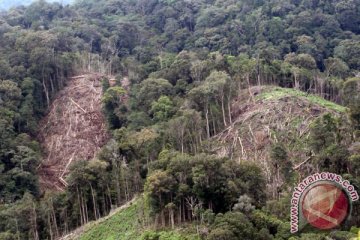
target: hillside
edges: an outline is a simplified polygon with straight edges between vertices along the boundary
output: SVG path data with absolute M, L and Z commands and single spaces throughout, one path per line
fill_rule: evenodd
M 324 240 L 326 234 L 333 240 L 345 239 L 360 226 L 360 204 L 356 202 L 342 214 L 346 220 L 332 230 L 319 233 L 310 216 L 298 225 L 305 226 L 300 234 L 290 234 L 291 197 L 294 189 L 305 177 L 318 172 L 336 173 L 350 182 L 354 191 L 360 187 L 360 0 L 76 0 L 71 4 L 41 0 L 0 12 L 0 240 L 29 239 L 34 240 L 57 239 L 75 230 L 84 232 L 83 239 L 107 238 L 112 239 L 129 237 L 147 240 L 157 239 L 159 234 L 171 239 L 195 231 L 205 240 L 232 239 L 273 240 Z M 139 195 L 144 195 L 144 204 L 123 205 Z M 26 2 L 2 0 L 2 7 Z M 148 214 L 139 214 L 144 205 Z
M 346 113 L 346 108 L 331 102 L 327 101 L 320 97 L 293 89 L 266 86 L 264 87 L 254 87 L 251 89 L 254 99 L 253 101 L 246 90 L 239 94 L 241 97 L 235 99 L 232 105 L 232 113 L 233 121 L 231 125 L 226 128 L 220 133 L 213 137 L 214 141 L 214 150 L 221 156 L 225 156 L 240 162 L 245 161 L 252 161 L 258 163 L 266 173 L 267 179 L 271 180 L 271 167 L 269 162 L 271 149 L 271 144 L 278 142 L 285 143 L 289 153 L 289 157 L 293 164 L 295 169 L 301 171 L 300 167 L 304 160 L 308 159 L 311 154 L 307 146 L 310 127 L 314 120 L 326 113 L 330 113 L 335 116 L 342 116 Z
M 337 116 L 341 116 L 345 113 L 346 108 L 323 99 L 323 98 L 296 90 L 271 86 L 250 88 L 254 98 L 254 102 L 246 89 L 241 93 L 239 98 L 236 98 L 232 104 L 233 116 L 233 123 L 213 138 L 210 148 L 219 155 L 243 163 L 249 161 L 260 165 L 266 174 L 268 181 L 268 192 L 272 191 L 270 155 L 272 142 L 282 142 L 289 143 L 285 146 L 289 151 L 289 157 L 293 164 L 294 169 L 300 173 L 305 172 L 310 165 L 305 165 L 303 159 L 307 159 L 305 163 L 310 162 L 307 155 L 309 150 L 306 146 L 309 137 L 310 125 L 317 119 L 327 113 Z M 176 230 L 156 230 L 143 224 L 144 219 L 148 219 L 146 213 L 148 209 L 143 199 L 139 197 L 134 203 L 118 210 L 106 217 L 95 222 L 90 223 L 61 240 L 120 239 L 130 239 L 187 240 L 198 239 L 193 225 L 186 225 Z M 355 236 L 354 234 L 343 232 L 343 236 Z M 208 225 L 203 224 L 201 228 L 208 229 Z M 309 234 L 309 240 L 316 236 Z M 324 234 L 324 236 L 333 236 Z
M 101 147 L 106 143 L 109 138 L 104 117 L 102 113 L 101 98 L 102 94 L 101 81 L 101 75 L 95 74 L 86 74 L 73 77 L 67 81 L 67 85 L 57 95 L 49 109 L 49 113 L 41 120 L 38 138 L 43 147 L 44 154 L 44 158 L 39 170 L 41 186 L 45 189 L 52 189 L 63 190 L 67 184 L 65 179 L 69 171 L 69 166 L 73 163 L 80 160 L 89 160 L 94 158 Z
M 195 229 L 180 229 L 175 230 L 167 229 L 156 231 L 152 230 L 151 226 L 146 227 L 145 225 L 144 218 L 148 218 L 148 210 L 144 201 L 143 197 L 138 197 L 110 213 L 108 216 L 93 222 L 91 222 L 76 230 L 72 233 L 60 238 L 60 240 L 92 240 L 94 239 L 109 240 L 113 239 L 130 240 L 158 239 L 159 240 L 198 240 Z

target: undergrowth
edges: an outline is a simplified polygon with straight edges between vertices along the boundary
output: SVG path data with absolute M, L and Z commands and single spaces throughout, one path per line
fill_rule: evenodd
M 325 108 L 333 110 L 340 112 L 344 112 L 346 111 L 346 107 L 341 106 L 335 103 L 328 101 L 321 97 L 311 94 L 306 93 L 295 89 L 285 88 L 276 87 L 272 87 L 270 88 L 266 88 L 262 93 L 257 96 L 257 100 L 276 100 L 280 99 L 284 97 L 294 96 L 304 98 L 308 101 L 313 104 L 316 104 Z
M 100 220 L 96 222 L 92 222 L 85 226 L 84 233 L 79 238 L 79 240 L 93 240 L 97 239 L 102 240 L 198 240 L 196 232 L 190 225 L 185 228 L 172 230 L 171 229 L 155 230 L 149 228 L 144 228 L 142 225 L 141 220 L 145 211 L 143 198 L 139 198 L 135 203 L 110 217 L 105 220 Z

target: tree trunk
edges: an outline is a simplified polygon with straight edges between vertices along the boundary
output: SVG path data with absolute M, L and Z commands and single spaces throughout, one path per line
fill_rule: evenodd
M 120 172 L 120 169 L 118 165 L 113 158 L 112 162 L 113 160 L 113 166 L 115 166 L 114 175 L 115 173 L 115 180 L 117 196 L 117 206 L 120 206 L 121 202 L 121 195 L 120 180 L 119 176 Z
M 299 90 L 300 89 L 300 85 L 297 74 L 294 74 L 295 89 Z
M 175 223 L 174 218 L 174 210 L 172 209 L 170 209 L 170 216 L 171 226 L 173 230 L 174 228 Z
M 34 201 L 33 204 L 33 209 L 32 207 L 33 215 L 33 226 L 34 236 L 34 240 L 39 240 L 39 236 L 37 228 L 37 215 Z
M 250 79 L 250 75 L 248 74 L 246 74 L 246 79 L 248 86 L 248 90 L 250 99 L 254 102 L 255 102 L 254 97 L 253 99 L 253 95 L 251 91 Z
M 212 119 L 213 129 L 213 133 L 215 136 L 217 132 L 215 118 L 213 115 L 211 108 L 210 109 L 210 115 Z
M 50 240 L 53 240 L 53 235 L 51 223 L 50 213 L 48 213 L 48 222 L 49 228 Z
M 209 119 L 208 115 L 209 113 L 207 104 L 206 107 L 205 112 L 206 124 L 207 138 L 210 139 L 210 132 Z
M 45 83 L 45 80 L 43 76 L 42 84 L 44 89 L 44 90 L 46 98 L 47 103 L 47 107 L 51 106 L 50 105 L 50 101 L 49 94 L 47 87 Z
M 225 114 L 224 99 L 224 94 L 221 94 L 221 104 L 222 110 L 223 120 L 224 126 L 228 126 L 227 125 Z
M 182 124 L 178 130 L 179 132 L 180 130 L 180 135 L 179 139 L 180 137 L 179 141 L 180 139 L 181 152 L 183 155 L 184 151 L 184 140 L 185 130 L 185 126 L 183 125 Z
M 178 214 L 178 223 L 180 223 L 181 225 L 182 220 L 182 216 L 181 218 L 182 214 L 181 203 L 180 201 L 178 208 L 179 209 Z
M 108 198 L 109 198 L 110 208 L 111 209 L 113 204 L 112 203 L 111 194 L 110 189 L 108 184 L 107 184 Z
M 165 219 L 164 210 L 163 210 L 164 208 L 162 204 L 162 198 L 160 193 L 159 196 L 159 200 L 160 210 L 161 208 L 160 214 L 161 226 L 164 227 L 165 225 Z
M 55 89 L 52 77 L 51 78 L 51 74 L 49 77 L 50 81 L 50 84 L 52 96 L 53 96 L 54 92 L 55 94 Z
M 81 226 L 84 225 L 84 221 L 82 209 L 82 202 L 81 202 L 78 188 L 77 186 L 77 194 L 79 206 L 80 216 L 80 222 Z
M 95 196 L 92 185 L 90 184 L 92 183 L 89 183 L 91 191 L 92 196 L 93 208 L 95 220 L 96 220 L 98 219 L 97 212 L 95 197 Z
M 57 223 L 55 212 L 52 199 L 51 200 L 51 208 L 52 214 L 51 214 L 52 216 L 53 222 L 55 229 L 55 237 L 59 236 L 59 232 L 58 228 Z
M 229 95 L 228 99 L 227 108 L 228 108 L 228 112 L 229 124 L 232 124 L 231 107 L 231 100 Z

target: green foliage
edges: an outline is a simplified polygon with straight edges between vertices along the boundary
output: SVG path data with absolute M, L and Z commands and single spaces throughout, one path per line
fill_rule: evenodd
M 149 230 L 142 234 L 141 238 L 138 239 L 145 240 L 195 240 L 199 239 L 198 237 L 189 235 L 185 235 L 174 231 L 153 231 Z
M 80 240 L 105 239 L 103 240 L 118 239 L 130 240 L 135 239 L 140 239 L 140 235 L 141 235 L 139 218 L 143 207 L 143 200 L 139 200 L 132 204 L 131 206 L 120 211 L 111 217 L 102 221 L 96 222 L 91 223 L 85 227 L 84 233 L 80 236 Z
M 292 162 L 289 160 L 287 152 L 285 148 L 282 144 L 274 144 L 271 149 L 270 156 L 274 170 L 275 170 L 275 174 L 281 173 L 284 177 L 286 181 L 290 180 L 292 169 Z
M 109 104 L 115 104 L 119 102 L 120 101 L 120 97 L 125 94 L 125 90 L 122 88 L 118 86 L 114 87 L 111 87 L 106 90 L 102 98 L 102 102 L 106 105 Z
M 17 204 L 1 206 L 0 211 L 0 227 L 1 233 L 0 237 L 4 239 L 35 239 L 39 234 L 36 223 L 38 215 L 36 208 L 36 203 L 34 198 L 30 193 L 25 193 L 21 199 L 15 203 Z M 6 231 L 2 230 L 6 228 Z
M 311 127 L 310 144 L 311 148 L 316 152 L 314 153 L 318 153 L 329 147 L 333 144 L 334 144 L 338 141 L 336 132 L 337 130 L 337 123 L 335 118 L 330 114 L 326 114 L 319 118 L 318 118 L 312 123 Z
M 239 95 L 245 87 L 259 100 L 270 101 L 285 97 L 299 97 L 322 108 L 335 112 L 345 113 L 348 109 L 335 103 L 343 102 L 348 106 L 354 129 L 359 129 L 358 78 L 343 79 L 356 75 L 360 67 L 359 61 L 360 5 L 355 1 L 296 1 L 292 0 L 270 1 L 193 1 L 177 0 L 145 1 L 100 0 L 96 1 L 77 1 L 75 5 L 69 6 L 41 1 L 0 13 L 0 52 L 0 203 L 12 203 L 1 213 L 0 238 L 30 239 L 39 228 L 39 239 L 48 239 L 108 213 L 113 205 L 119 205 L 144 188 L 142 183 L 147 182 L 145 190 L 158 217 L 167 220 L 173 213 L 181 221 L 208 222 L 212 227 L 209 239 L 287 239 L 288 223 L 276 223 L 271 219 L 260 221 L 258 216 L 251 218 L 253 204 L 257 209 L 265 205 L 266 183 L 260 168 L 252 164 L 239 164 L 202 152 L 214 150 L 207 148 L 207 140 L 233 125 L 238 113 L 234 101 L 244 97 L 254 100 L 251 94 Z M 41 212 L 33 226 L 20 220 L 18 231 L 14 227 L 14 216 L 18 219 L 21 214 L 29 216 L 30 212 L 21 201 L 32 203 L 25 192 L 30 192 L 38 199 L 37 169 L 40 157 L 39 146 L 28 136 L 35 136 L 38 129 L 37 122 L 44 114 L 56 95 L 66 84 L 66 79 L 76 72 L 98 72 L 127 77 L 131 85 L 110 87 L 109 81 L 103 80 L 103 102 L 105 114 L 114 139 L 104 146 L 96 161 L 74 163 L 68 179 L 69 186 L 65 194 L 46 196 L 34 213 Z M 348 165 L 357 166 L 358 156 L 347 151 L 355 134 L 332 116 L 323 116 L 311 124 L 308 147 L 314 154 L 315 163 L 319 168 L 342 173 L 350 171 Z M 92 232 L 86 239 L 135 239 L 140 237 L 132 223 L 126 223 L 136 214 L 130 214 L 117 220 L 126 222 L 116 230 L 116 220 Z M 272 165 L 285 179 L 289 179 L 291 150 L 280 144 L 270 149 Z M 156 232 L 149 231 L 148 239 L 183 239 L 183 234 L 168 231 Z M 272 210 L 283 219 L 288 215 L 287 205 L 281 202 Z M 240 200 L 241 210 L 248 209 L 247 216 L 240 213 L 227 213 Z M 269 84 L 288 88 L 273 88 L 259 91 L 252 86 Z M 225 213 L 216 217 L 215 224 L 211 210 Z M 319 236 L 305 234 L 302 238 L 315 239 Z M 290 124 L 299 124 L 301 117 Z M 356 171 L 351 169 L 350 173 L 356 177 Z M 252 200 L 242 198 L 246 193 Z
M 330 76 L 342 78 L 345 78 L 347 75 L 349 71 L 349 67 L 348 66 L 345 62 L 338 58 L 329 58 L 325 60 L 325 66 L 327 74 Z
M 227 212 L 229 213 L 221 214 L 217 215 L 217 216 L 207 239 L 212 240 L 223 240 L 250 239 L 254 239 L 255 232 L 253 227 L 251 223 L 246 216 L 239 212 Z
M 354 124 L 355 129 L 360 130 L 360 95 L 359 91 L 360 87 L 360 78 L 351 78 L 346 81 L 343 88 L 343 96 L 345 104 L 349 107 L 350 111 L 350 116 Z
M 349 163 L 348 162 L 349 153 L 345 146 L 342 144 L 341 140 L 340 126 L 339 119 L 335 118 L 330 114 L 326 114 L 318 118 L 310 125 L 309 147 L 316 155 L 316 160 L 319 167 L 324 170 L 338 173 L 342 173 L 346 172 L 347 167 Z
M 169 97 L 165 96 L 161 96 L 157 101 L 152 103 L 151 106 L 151 111 L 154 117 L 154 120 L 157 121 L 165 121 L 167 120 L 173 115 L 174 109 L 173 103 Z
M 331 238 L 335 239 L 336 240 L 344 240 L 353 239 L 357 237 L 358 235 L 358 233 L 355 234 L 350 232 L 342 231 L 335 231 L 329 234 Z
M 126 120 L 125 113 L 127 112 L 127 108 L 123 105 L 122 101 L 122 97 L 125 95 L 125 91 L 122 87 L 116 86 L 115 87 L 111 87 L 107 89 L 103 95 L 102 100 L 104 108 L 105 115 L 106 115 L 110 128 L 120 128 L 121 126 L 125 124 Z
M 310 94 L 305 93 L 294 89 L 284 88 L 273 88 L 275 89 L 270 89 L 270 91 L 263 91 L 259 96 L 258 94 L 257 99 L 270 100 L 280 99 L 284 97 L 291 96 L 295 96 L 299 97 L 304 98 L 314 104 L 316 104 L 326 108 L 341 112 L 345 112 L 346 108 L 342 106 L 332 102 L 326 100 L 318 96 Z
M 161 213 L 166 204 L 172 202 L 177 206 L 179 205 L 183 208 L 188 209 L 195 217 L 202 212 L 201 209 L 206 206 L 215 212 L 223 212 L 231 209 L 237 201 L 239 196 L 246 194 L 253 199 L 253 205 L 260 207 L 264 204 L 265 196 L 260 188 L 264 181 L 258 167 L 250 164 L 244 164 L 240 165 L 211 155 L 199 154 L 194 156 L 184 155 L 174 152 L 162 152 L 159 157 L 159 161 L 152 165 L 152 170 L 146 181 L 145 188 L 145 192 L 150 199 L 151 206 L 155 213 Z M 201 213 L 201 219 L 210 214 L 202 215 Z M 179 214 L 180 207 L 175 211 Z M 185 201 L 189 204 L 184 205 Z M 213 199 L 217 199 L 216 203 Z M 211 216 L 207 221 L 210 221 Z
M 252 200 L 246 194 L 241 196 L 240 196 L 238 200 L 238 203 L 235 204 L 233 208 L 234 211 L 239 211 L 244 213 L 248 213 L 255 209 L 255 205 L 254 207 L 251 203 Z
M 308 233 L 307 233 L 301 234 L 301 237 L 298 239 L 303 240 L 324 240 L 326 239 L 325 234 Z
M 150 110 L 152 102 L 156 101 L 157 100 L 162 96 L 167 96 L 172 95 L 172 86 L 169 82 L 168 80 L 162 79 L 147 79 L 140 83 L 139 93 L 138 91 L 137 96 L 137 100 L 140 109 L 146 112 Z
M 300 68 L 303 68 L 311 70 L 316 68 L 316 64 L 315 60 L 311 55 L 307 54 L 301 54 L 297 55 L 293 53 L 289 53 L 285 58 L 285 61 Z
M 359 56 L 360 58 L 360 41 L 356 40 L 352 40 L 348 39 L 349 40 L 344 40 L 340 42 L 338 46 L 335 49 L 335 55 L 344 61 L 348 64 L 350 68 L 357 69 L 357 71 L 360 67 Z
M 178 230 L 166 230 L 166 229 L 157 231 L 143 226 L 142 223 L 147 214 L 147 208 L 146 210 L 144 199 L 140 197 L 131 205 L 118 211 L 109 217 L 98 221 L 89 223 L 85 226 L 84 233 L 80 236 L 80 240 L 100 239 L 109 240 L 111 239 L 146 240 L 154 239 L 159 240 L 197 240 L 199 239 L 194 232 L 186 232 Z

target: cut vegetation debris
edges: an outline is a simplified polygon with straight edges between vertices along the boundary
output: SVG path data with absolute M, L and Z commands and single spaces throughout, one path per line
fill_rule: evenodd
M 292 161 L 295 168 L 300 168 L 305 159 L 309 159 L 309 154 L 306 148 L 306 144 L 309 131 L 309 125 L 318 117 L 325 113 L 331 112 L 335 115 L 345 114 L 346 108 L 313 95 L 304 93 L 293 89 L 288 89 L 268 86 L 260 88 L 254 87 L 250 90 L 256 96 L 254 102 L 249 100 L 248 91 L 244 91 L 232 106 L 233 123 L 214 138 L 214 146 L 218 146 L 216 152 L 222 156 L 226 156 L 239 161 L 254 161 L 260 164 L 263 168 L 269 181 L 271 178 L 271 172 L 268 160 L 270 159 L 270 148 L 273 143 L 282 142 L 288 144 L 289 156 Z
M 39 170 L 40 176 L 40 182 L 43 189 L 51 189 L 62 190 L 66 184 L 65 177 L 72 162 L 79 160 L 89 160 L 95 157 L 98 150 L 105 144 L 109 137 L 107 131 L 105 121 L 102 114 L 101 99 L 102 90 L 101 85 L 101 80 L 102 76 L 98 74 L 86 74 L 70 78 L 66 87 L 60 91 L 58 95 L 50 107 L 50 111 L 40 124 L 41 128 L 38 138 L 42 144 L 44 152 L 44 158 Z

